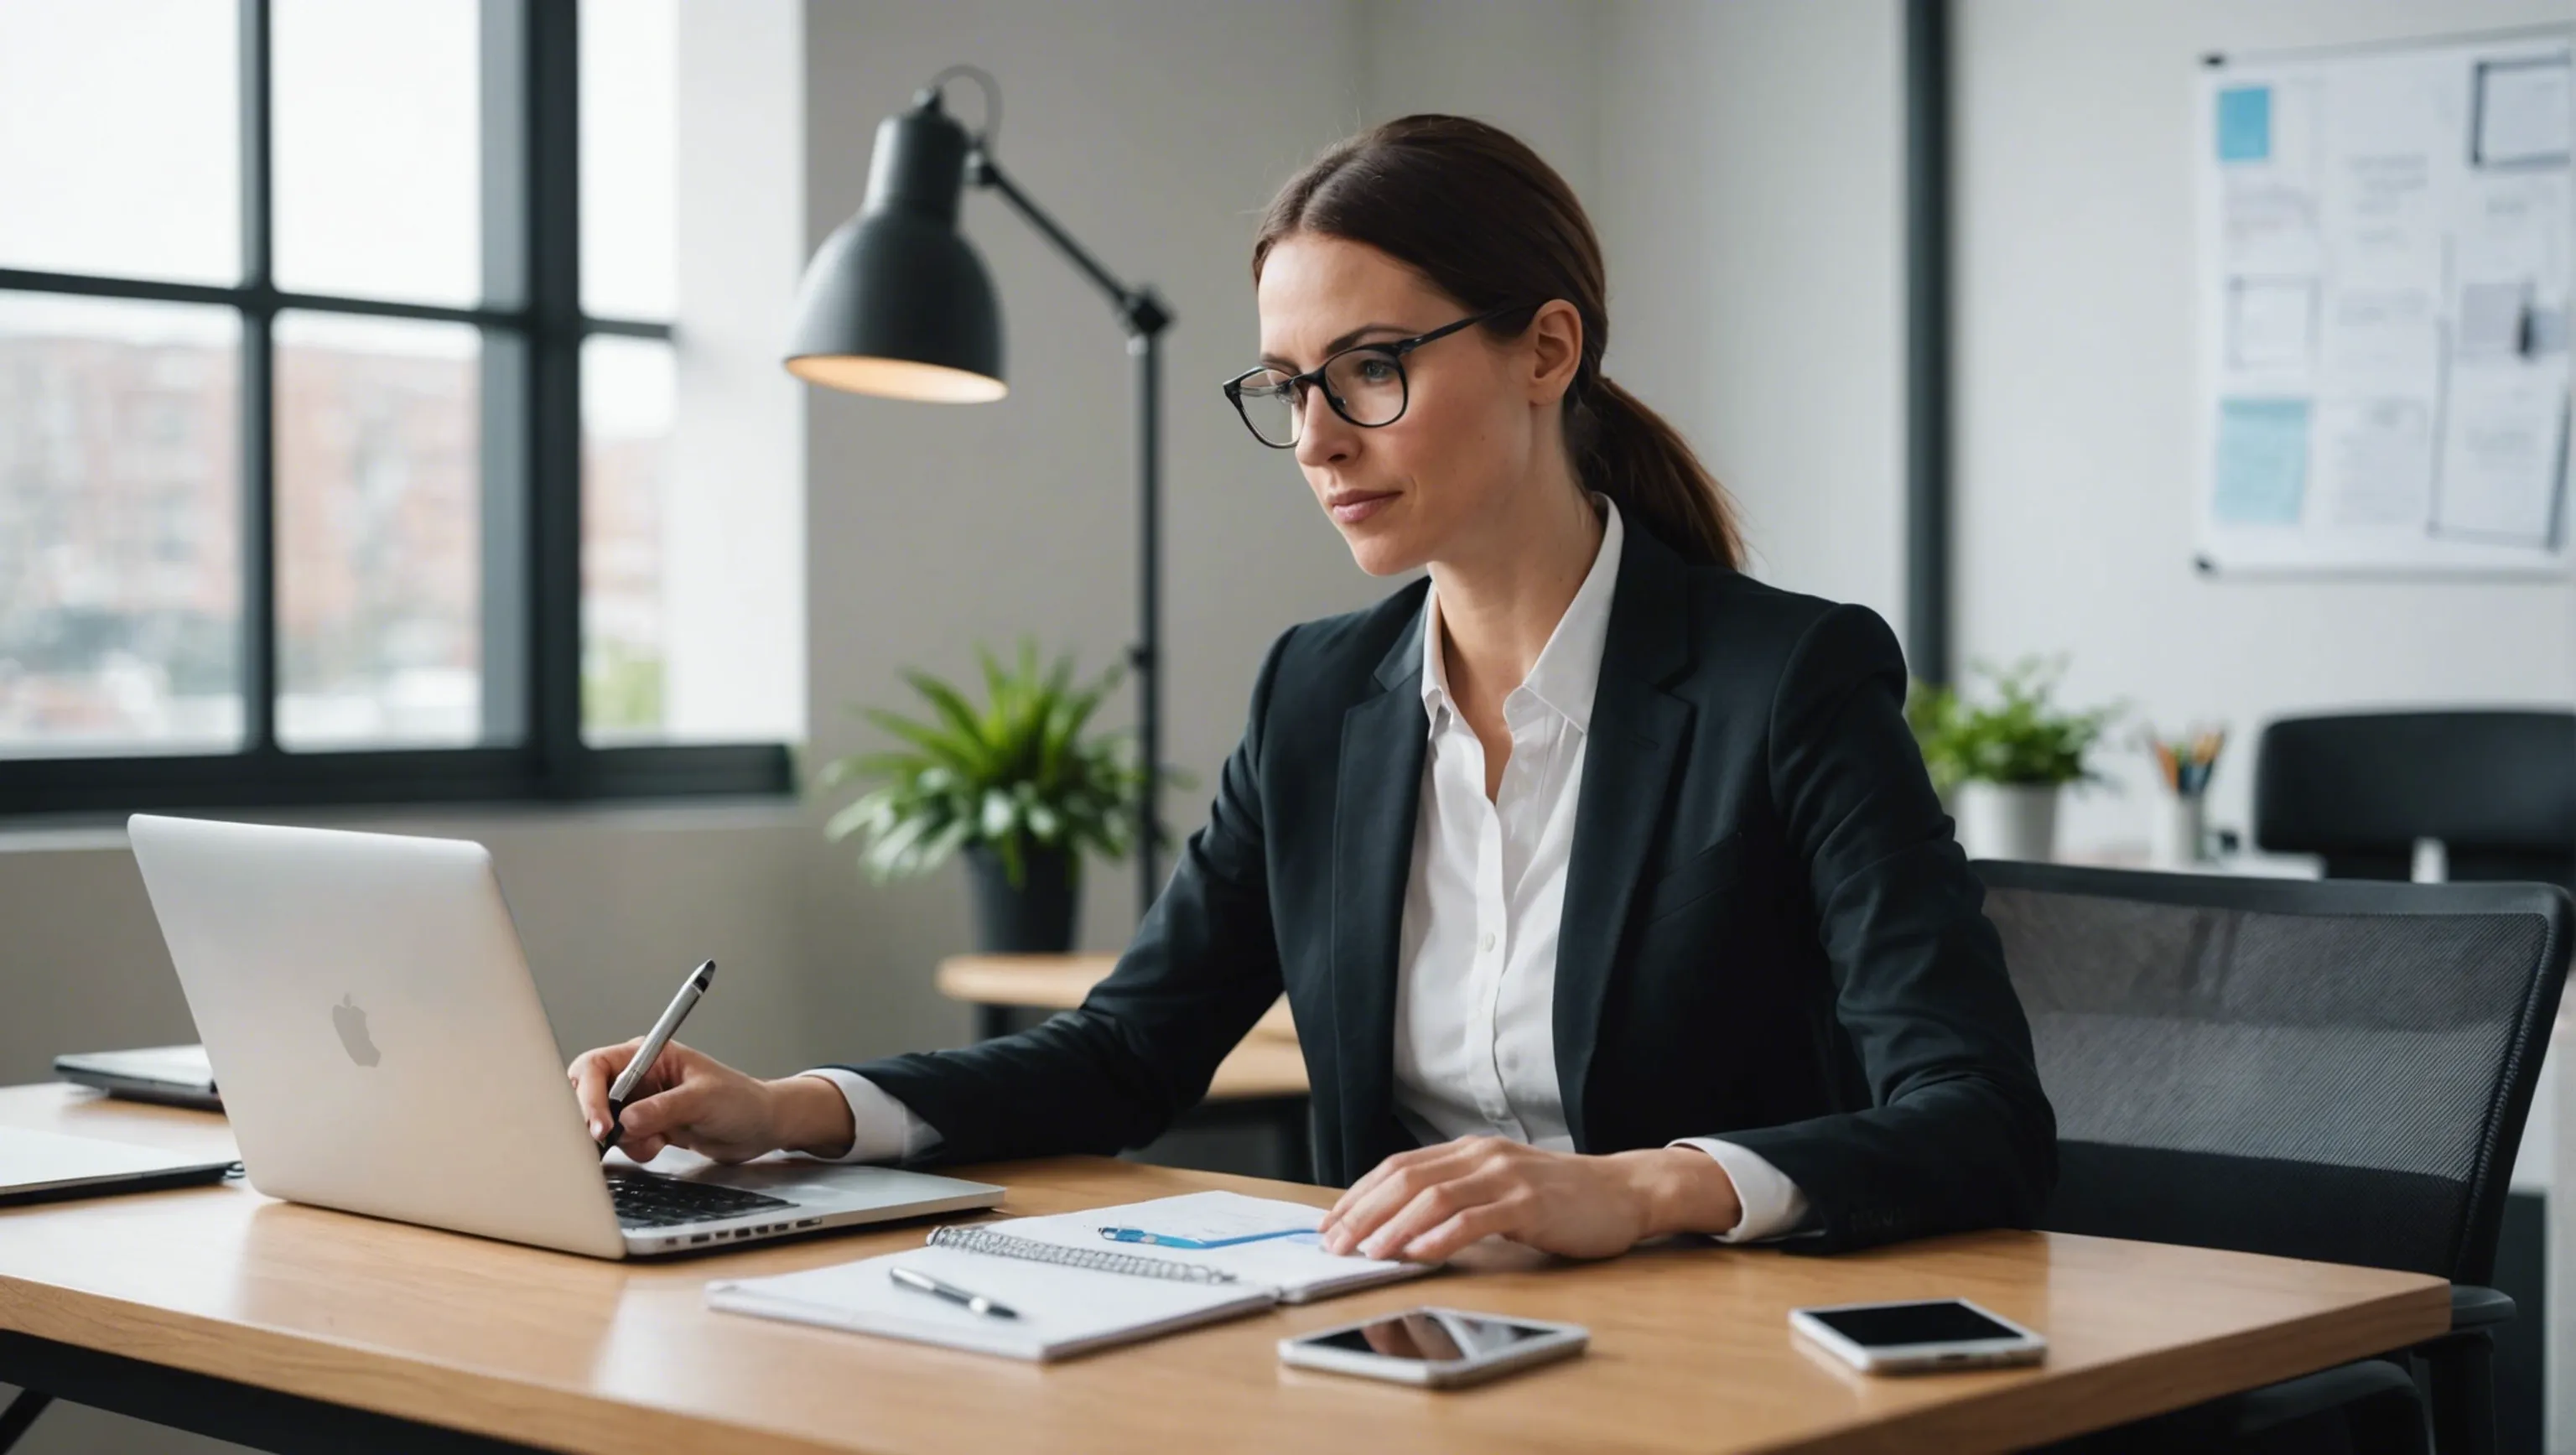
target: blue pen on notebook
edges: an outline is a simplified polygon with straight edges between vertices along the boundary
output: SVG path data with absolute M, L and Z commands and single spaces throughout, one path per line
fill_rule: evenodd
M 1104 1238 L 1117 1242 L 1199 1250 L 1212 1249 L 1259 1241 L 1302 1235 L 1310 1235 L 1316 1230 L 1309 1228 L 1292 1228 L 1207 1240 L 1160 1234 L 1136 1228 L 1103 1227 L 1098 1230 Z

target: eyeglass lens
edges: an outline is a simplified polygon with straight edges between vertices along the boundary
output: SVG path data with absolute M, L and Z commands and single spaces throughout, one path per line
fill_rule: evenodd
M 1408 385 L 1401 360 L 1388 353 L 1362 348 L 1339 353 L 1325 366 L 1324 383 L 1336 411 L 1355 426 L 1376 427 L 1392 423 L 1404 412 Z M 1293 446 L 1300 438 L 1303 411 L 1290 375 L 1280 370 L 1261 370 L 1241 380 L 1235 395 L 1244 418 L 1261 439 L 1276 446 Z

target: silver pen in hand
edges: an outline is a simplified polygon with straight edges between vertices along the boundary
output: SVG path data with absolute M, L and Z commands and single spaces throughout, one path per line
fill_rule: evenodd
M 975 1293 L 897 1264 L 888 1268 L 890 1279 L 901 1286 L 958 1303 L 979 1316 L 1013 1319 L 1019 1318 L 1015 1310 L 984 1295 Z
M 610 1126 L 598 1145 L 603 1159 L 622 1134 L 622 1113 L 633 1092 L 647 1074 L 682 1023 L 710 986 L 716 962 L 708 959 L 691 973 L 609 1089 Z

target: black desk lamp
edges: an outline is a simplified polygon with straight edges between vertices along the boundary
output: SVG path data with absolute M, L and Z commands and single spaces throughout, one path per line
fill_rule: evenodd
M 998 123 L 998 94 L 990 76 L 972 66 L 944 70 L 916 95 L 912 108 L 879 125 L 861 209 L 824 242 L 804 273 L 785 367 L 803 380 L 846 391 L 913 400 L 965 403 L 994 401 L 1005 395 L 999 310 L 991 280 L 978 254 L 957 228 L 966 182 L 993 189 L 1109 297 L 1125 330 L 1135 369 L 1138 491 L 1138 639 L 1129 656 L 1137 691 L 1137 751 L 1143 779 L 1135 829 L 1139 917 L 1149 909 L 1160 886 L 1155 869 L 1159 836 L 1159 441 L 1160 341 L 1173 315 L 1149 287 L 1129 288 L 1079 246 L 996 166 L 991 153 Z M 987 99 L 985 131 L 974 136 L 942 109 L 941 86 L 960 75 L 976 79 Z

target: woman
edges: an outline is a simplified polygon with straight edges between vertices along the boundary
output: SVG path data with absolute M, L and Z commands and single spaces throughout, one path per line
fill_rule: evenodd
M 1313 1092 L 1319 1177 L 1349 1187 L 1323 1223 L 1332 1249 L 1434 1261 L 1487 1234 L 1574 1256 L 1605 1256 L 1667 1232 L 1837 1248 L 2032 1219 L 2054 1182 L 2054 1127 L 1995 934 L 1900 713 L 1907 678 L 1897 643 L 1874 613 L 1769 588 L 1738 572 L 1742 546 L 1728 501 L 1676 433 L 1599 371 L 1607 332 L 1603 259 L 1592 229 L 1564 181 L 1516 139 L 1461 117 L 1407 116 L 1328 150 L 1278 194 L 1252 251 L 1264 359 L 1225 390 L 1261 442 L 1291 450 L 1326 515 L 1369 574 L 1429 573 L 1370 610 L 1292 628 L 1271 647 L 1210 811 L 1124 957 L 1081 1007 L 1015 1037 L 762 1082 L 674 1045 L 624 1116 L 626 1150 L 644 1159 L 671 1143 L 730 1160 L 784 1147 L 828 1158 L 972 1161 L 1140 1146 L 1201 1098 L 1218 1063 L 1283 990 L 1294 1014 Z M 571 1069 L 596 1135 L 632 1044 L 587 1052 Z

